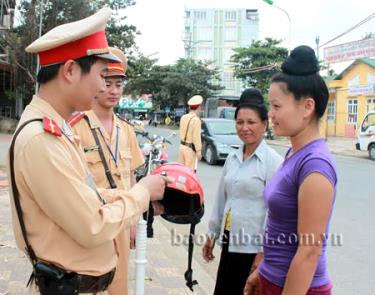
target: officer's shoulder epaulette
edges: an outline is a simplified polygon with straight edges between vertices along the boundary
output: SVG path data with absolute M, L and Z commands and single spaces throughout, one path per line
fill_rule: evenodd
M 133 127 L 134 127 L 134 124 L 133 124 L 128 120 L 122 116 L 120 114 L 116 113 L 116 116 L 122 121 Z
M 85 113 L 83 112 L 78 112 L 76 113 L 67 121 L 68 125 L 72 127 L 73 126 L 81 120 L 85 115 Z
M 43 125 L 44 131 L 52 134 L 59 137 L 62 135 L 61 131 L 59 127 L 55 121 L 53 119 L 48 117 L 44 117 L 43 120 Z

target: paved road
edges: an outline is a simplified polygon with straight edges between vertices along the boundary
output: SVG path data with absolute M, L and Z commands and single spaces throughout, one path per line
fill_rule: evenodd
M 342 240 L 342 246 L 330 246 L 328 250 L 328 261 L 329 269 L 334 285 L 334 294 L 346 295 L 353 294 L 373 294 L 375 287 L 375 278 L 372 271 L 375 264 L 375 247 L 374 224 L 375 192 L 375 162 L 365 159 L 335 155 L 334 158 L 338 168 L 338 175 L 339 179 L 337 197 L 332 220 L 331 231 Z M 198 175 L 202 182 L 205 192 L 205 201 L 206 213 L 197 229 L 197 234 L 204 234 L 207 229 L 207 223 L 213 204 L 213 199 L 222 169 L 222 165 L 210 166 L 204 162 L 200 162 L 198 168 Z M 196 246 L 194 263 L 198 263 L 205 269 L 212 279 L 204 284 L 211 290 L 214 283 L 219 255 L 219 249 L 216 249 L 216 261 L 206 264 L 201 258 L 201 248 Z M 178 136 L 173 139 L 174 144 L 167 150 L 170 161 L 176 161 L 178 150 Z M 175 229 L 179 233 L 188 233 L 188 226 L 177 226 L 166 222 L 164 223 L 171 232 Z M 169 134 L 170 130 L 150 128 L 150 133 L 154 132 L 163 135 Z M 273 146 L 281 155 L 285 154 L 287 148 L 278 146 Z

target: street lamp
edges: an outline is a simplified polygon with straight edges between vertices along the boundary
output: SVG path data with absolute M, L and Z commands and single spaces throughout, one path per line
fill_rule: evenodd
M 273 3 L 273 0 L 263 0 L 263 1 L 272 6 L 280 10 L 287 16 L 289 23 L 289 30 L 288 53 L 290 53 L 291 49 L 291 19 L 287 11 L 282 8 L 278 6 Z

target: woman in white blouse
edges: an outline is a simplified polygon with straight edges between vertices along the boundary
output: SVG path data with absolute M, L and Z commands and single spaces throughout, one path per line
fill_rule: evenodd
M 252 268 L 262 257 L 262 242 L 267 208 L 263 199 L 263 191 L 266 184 L 271 178 L 282 161 L 282 157 L 266 144 L 263 138 L 268 125 L 267 109 L 260 91 L 254 88 L 244 90 L 241 96 L 239 105 L 235 113 L 236 132 L 244 144 L 238 150 L 230 154 L 225 162 L 209 224 L 209 232 L 208 239 L 203 248 L 203 259 L 208 262 L 214 259 L 213 251 L 216 239 L 222 243 L 222 249 L 215 287 L 214 295 L 228 294 L 235 295 L 242 295 L 246 280 Z

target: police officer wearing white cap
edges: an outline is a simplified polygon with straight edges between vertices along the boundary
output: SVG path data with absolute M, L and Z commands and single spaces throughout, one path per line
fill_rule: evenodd
M 180 141 L 179 156 L 178 161 L 196 171 L 197 165 L 197 161 L 202 159 L 201 150 L 202 145 L 201 142 L 201 120 L 198 115 L 201 110 L 201 105 L 204 99 L 199 95 L 195 95 L 189 99 L 188 104 L 190 112 L 181 117 L 180 126 Z
M 147 209 L 150 200 L 160 200 L 164 194 L 165 182 L 162 176 L 157 176 L 141 181 L 128 191 L 117 189 L 103 189 L 97 188 L 86 164 L 79 140 L 66 122 L 74 111 L 84 111 L 91 108 L 91 103 L 100 90 L 105 90 L 104 76 L 109 62 L 119 62 L 118 58 L 109 52 L 105 32 L 106 23 L 111 13 L 110 9 L 105 8 L 85 19 L 56 27 L 31 44 L 26 50 L 39 55 L 41 67 L 37 78 L 40 85 L 38 95 L 34 97 L 23 113 L 9 150 L 8 169 L 12 186 L 11 195 L 13 227 L 18 248 L 27 253 L 33 265 L 33 278 L 28 294 L 68 295 L 81 293 L 98 294 L 107 289 L 113 278 L 118 258 L 118 251 L 114 238 L 123 230 L 125 224 L 136 223 L 142 213 Z

